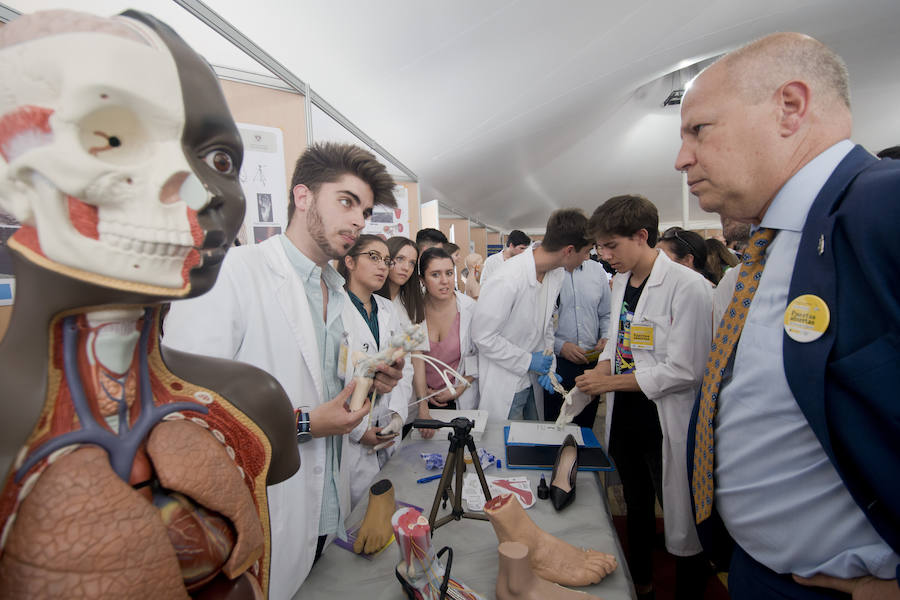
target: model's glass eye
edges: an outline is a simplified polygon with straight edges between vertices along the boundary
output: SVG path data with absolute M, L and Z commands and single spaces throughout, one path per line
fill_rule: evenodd
M 206 154 L 204 158 L 205 162 L 212 168 L 219 173 L 224 175 L 228 175 L 234 173 L 234 163 L 230 155 L 224 151 L 220 150 L 213 150 Z

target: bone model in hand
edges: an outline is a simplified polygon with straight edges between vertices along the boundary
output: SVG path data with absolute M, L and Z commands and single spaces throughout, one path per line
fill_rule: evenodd
M 424 343 L 426 335 L 422 324 L 413 324 L 391 338 L 388 346 L 376 354 L 370 355 L 359 352 L 354 352 L 354 378 L 356 386 L 350 401 L 350 411 L 356 411 L 362 407 L 373 383 L 377 367 L 380 363 L 390 365 Z
M 559 415 L 555 423 L 555 427 L 562 427 L 572 422 L 575 417 L 578 416 L 591 400 L 591 396 L 580 391 L 577 387 L 573 387 L 570 391 L 564 393 L 564 398 Z

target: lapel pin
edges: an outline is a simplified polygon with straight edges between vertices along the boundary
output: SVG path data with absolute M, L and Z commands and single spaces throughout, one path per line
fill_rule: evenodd
M 820 256 L 824 253 L 825 242 L 824 238 L 824 234 L 820 234 L 818 241 L 817 251 Z

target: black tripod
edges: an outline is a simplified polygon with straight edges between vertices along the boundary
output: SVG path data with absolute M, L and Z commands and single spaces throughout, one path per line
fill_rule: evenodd
M 491 500 L 491 495 L 476 450 L 471 431 L 474 426 L 474 422 L 463 417 L 457 417 L 448 423 L 436 420 L 416 419 L 412 425 L 416 428 L 438 429 L 445 427 L 453 427 L 453 432 L 449 434 L 450 447 L 429 518 L 429 523 L 432 533 L 439 527 L 452 520 L 464 518 L 488 520 L 487 515 L 462 510 L 462 494 L 464 463 L 464 449 L 468 448 L 486 500 Z M 455 472 L 455 491 L 450 490 L 452 507 L 451 513 L 436 520 L 438 509 L 442 499 L 450 486 Z

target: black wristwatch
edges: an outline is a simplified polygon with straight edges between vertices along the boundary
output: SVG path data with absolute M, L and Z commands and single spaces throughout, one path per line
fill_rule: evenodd
M 310 431 L 310 413 L 306 411 L 307 407 L 302 407 L 296 410 L 295 409 L 296 419 L 297 442 L 302 444 L 312 440 L 312 435 Z

